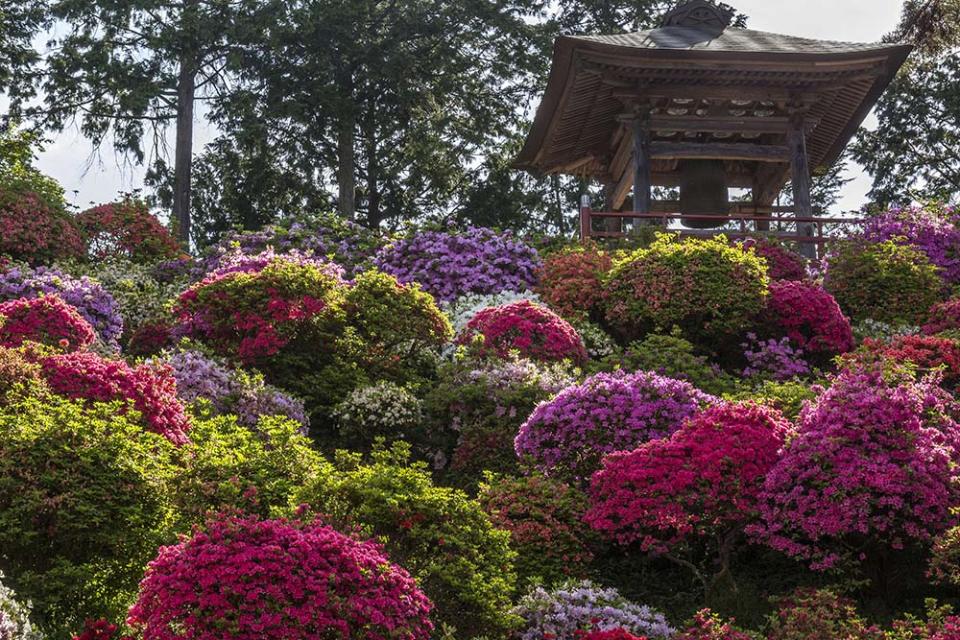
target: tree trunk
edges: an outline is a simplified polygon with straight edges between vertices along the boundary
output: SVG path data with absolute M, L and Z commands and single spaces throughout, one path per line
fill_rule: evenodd
M 338 136 L 338 184 L 339 190 L 338 207 L 340 215 L 349 220 L 355 220 L 355 192 L 356 188 L 355 175 L 355 145 L 354 119 L 352 115 L 345 115 L 341 121 Z
M 190 209 L 193 129 L 195 89 L 195 63 L 190 55 L 185 54 L 181 57 L 177 88 L 177 114 L 174 171 L 173 198 L 173 215 L 176 222 L 178 238 L 183 244 L 185 248 L 189 248 L 191 219 Z
M 372 229 L 377 229 L 382 221 L 381 205 L 382 199 L 378 184 L 379 174 L 379 161 L 375 123 L 375 116 L 368 122 L 366 135 L 367 141 L 367 212 L 368 226 Z

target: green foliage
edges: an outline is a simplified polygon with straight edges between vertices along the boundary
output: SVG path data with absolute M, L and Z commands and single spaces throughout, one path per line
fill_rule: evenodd
M 66 214 L 66 207 L 63 189 L 56 180 L 42 173 L 33 166 L 40 141 L 38 135 L 32 131 L 11 129 L 6 131 L 0 131 L 0 206 L 10 203 L 5 201 L 14 195 L 35 194 L 44 205 L 52 211 Z M 0 9 L 0 17 L 4 16 Z
M 900 245 L 891 240 L 879 243 L 866 243 L 856 239 L 838 243 L 834 254 L 830 256 L 824 286 L 835 298 L 843 311 L 854 321 L 872 320 L 897 325 L 917 325 L 924 321 L 930 308 L 943 297 L 943 285 L 936 269 L 922 252 L 910 246 Z
M 778 409 L 790 420 L 796 420 L 805 401 L 813 399 L 818 395 L 812 384 L 795 380 L 785 381 L 764 380 L 758 387 L 739 390 L 727 396 L 731 399 L 737 401 L 748 401 L 752 400 Z
M 122 415 L 116 405 L 89 406 L 53 396 L 35 396 L 0 407 L 0 564 L 11 585 L 23 598 L 32 600 L 37 623 L 54 637 L 66 637 L 87 618 L 123 619 L 146 565 L 160 544 L 170 540 L 171 505 L 167 485 L 172 473 L 172 445 L 161 436 L 144 431 L 133 414 Z
M 752 252 L 744 252 L 730 245 L 723 235 L 708 239 L 691 238 L 680 241 L 676 236 L 661 234 L 649 248 L 637 250 L 616 263 L 608 276 L 605 289 L 606 303 L 606 320 L 625 338 L 639 338 L 650 332 L 668 330 L 676 324 L 686 337 L 695 342 L 726 338 L 744 331 L 762 308 L 767 294 L 768 279 L 764 262 Z
M 486 632 L 496 637 L 511 627 L 512 619 L 508 612 L 515 581 L 513 566 L 514 554 L 509 547 L 509 534 L 494 528 L 478 503 L 459 490 L 434 485 L 426 465 L 409 461 L 409 446 L 399 442 L 388 450 L 374 451 L 370 463 L 362 463 L 359 454 L 341 453 L 336 461 L 337 471 L 306 485 L 298 495 L 296 503 L 310 504 L 317 512 L 328 515 L 343 526 L 359 525 L 364 534 L 382 538 L 390 559 L 409 570 L 435 605 L 434 622 L 454 625 L 465 638 Z

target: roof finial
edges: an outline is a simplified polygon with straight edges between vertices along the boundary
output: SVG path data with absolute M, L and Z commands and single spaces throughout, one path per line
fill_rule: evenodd
M 662 27 L 677 26 L 699 28 L 704 30 L 723 31 L 731 24 L 736 14 L 735 9 L 725 4 L 715 4 L 707 0 L 682 0 L 673 9 L 665 14 L 662 23 Z

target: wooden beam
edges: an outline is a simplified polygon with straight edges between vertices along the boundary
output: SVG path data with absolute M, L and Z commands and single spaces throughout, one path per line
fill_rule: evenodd
M 797 217 L 808 218 L 813 215 L 811 199 L 812 180 L 806 146 L 805 133 L 802 119 L 799 115 L 791 119 L 791 125 L 787 137 L 790 154 L 794 212 Z M 813 225 L 809 223 L 797 224 L 797 233 L 801 236 L 813 236 Z M 801 248 L 808 259 L 815 257 L 815 246 L 803 244 Z
M 652 84 L 644 88 L 616 89 L 612 94 L 614 98 L 624 101 L 659 99 L 730 100 L 784 102 L 795 97 L 797 93 L 786 88 L 730 85 L 713 85 L 692 83 L 690 84 Z M 802 96 L 816 100 L 815 92 L 801 91 Z
M 717 159 L 768 162 L 788 162 L 790 157 L 788 146 L 739 143 L 652 142 L 651 147 L 651 154 L 654 159 Z
M 650 113 L 648 108 L 639 110 L 633 122 L 633 154 L 634 164 L 633 211 L 649 214 L 652 200 L 651 165 L 651 152 Z
M 694 115 L 676 116 L 657 114 L 650 117 L 650 127 L 652 131 L 711 132 L 744 133 L 758 133 L 785 134 L 790 126 L 789 118 L 784 116 L 756 117 L 710 116 L 702 117 Z M 634 116 L 630 114 L 622 114 L 616 117 L 621 121 L 632 121 Z M 818 121 L 807 119 L 806 126 L 811 127 Z

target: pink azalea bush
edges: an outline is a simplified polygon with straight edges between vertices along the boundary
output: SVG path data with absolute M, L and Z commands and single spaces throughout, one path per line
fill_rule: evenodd
M 787 248 L 779 242 L 765 238 L 759 237 L 746 239 L 737 243 L 740 248 L 745 251 L 751 250 L 766 262 L 768 274 L 772 281 L 801 281 L 807 277 L 807 259 L 798 253 Z
M 169 366 L 143 364 L 133 367 L 121 360 L 106 359 L 92 352 L 76 352 L 46 356 L 39 359 L 43 377 L 53 392 L 67 397 L 92 402 L 129 401 L 141 415 L 149 430 L 162 435 L 175 444 L 187 443 L 190 422 L 182 404 L 177 397 L 176 383 Z
M 913 367 L 920 373 L 928 373 L 934 370 L 938 371 L 944 385 L 951 387 L 960 381 L 960 342 L 946 337 L 923 335 L 895 336 L 888 340 L 866 338 L 857 350 L 844 356 L 840 361 L 842 366 L 849 369 L 855 369 L 877 365 L 891 365 L 897 367 L 907 364 Z
M 428 640 L 433 627 L 428 618 L 432 606 L 406 571 L 390 562 L 378 544 L 359 541 L 322 524 L 279 520 L 261 520 L 251 517 L 222 517 L 175 545 L 161 548 L 158 557 L 149 564 L 137 601 L 129 612 L 128 623 L 142 634 L 143 640 L 181 640 L 185 638 L 225 638 L 245 640 L 336 638 L 346 640 Z
M 26 340 L 67 351 L 84 349 L 95 341 L 96 335 L 92 327 L 73 306 L 67 304 L 58 295 L 46 295 L 38 298 L 21 299 L 0 303 L 0 346 L 9 347 L 20 347 Z
M 704 405 L 713 403 L 716 399 L 696 389 L 689 383 L 642 371 L 630 374 L 619 372 L 593 375 L 583 383 L 563 390 L 553 400 L 539 404 L 521 427 L 515 441 L 515 450 L 520 459 L 527 459 L 544 474 L 569 479 L 584 479 L 597 469 L 603 455 L 616 451 L 630 450 L 649 440 L 669 436 Z
M 586 349 L 579 335 L 569 323 L 545 307 L 525 300 L 513 303 L 485 309 L 476 314 L 458 338 L 460 344 L 474 345 L 480 357 L 492 355 L 505 357 L 516 351 L 520 357 L 547 362 L 569 360 L 580 363 L 587 359 Z
M 727 622 L 723 620 L 709 609 L 704 609 L 697 612 L 687 624 L 686 628 L 678 632 L 673 640 L 754 640 L 753 636 L 736 628 L 733 624 L 734 621 Z
M 122 258 L 138 262 L 150 262 L 175 258 L 181 252 L 175 237 L 150 213 L 146 203 L 140 200 L 127 199 L 119 202 L 104 204 L 85 210 L 76 216 L 76 223 L 85 238 L 89 257 L 95 260 Z
M 960 500 L 957 463 L 960 459 L 960 427 L 955 419 L 959 409 L 952 397 L 930 380 L 885 379 L 881 372 L 866 370 L 839 374 L 829 389 L 801 412 L 796 436 L 766 477 L 759 505 L 762 522 L 747 528 L 754 538 L 793 557 L 808 560 L 815 569 L 833 568 L 848 551 L 865 554 L 878 547 L 900 549 L 912 542 L 926 541 L 952 524 L 951 508 Z
M 58 259 L 81 258 L 84 252 L 83 238 L 71 216 L 59 206 L 53 206 L 35 193 L 24 193 L 0 188 L 0 253 L 32 264 L 47 263 Z
M 609 254 L 591 245 L 585 247 L 562 251 L 546 257 L 537 273 L 539 282 L 536 290 L 542 300 L 567 318 L 587 317 L 593 311 L 599 308 L 602 301 L 602 277 L 612 268 L 613 260 Z
M 847 352 L 854 347 L 854 339 L 850 321 L 843 313 L 833 296 L 821 287 L 811 283 L 796 281 L 772 281 L 769 288 L 770 293 L 763 315 L 766 324 L 771 327 L 776 335 L 786 335 L 796 345 L 808 353 L 829 357 Z
M 925 323 L 922 328 L 925 334 L 932 335 L 947 331 L 960 330 L 960 298 L 950 298 L 952 299 L 936 304 L 931 308 Z

